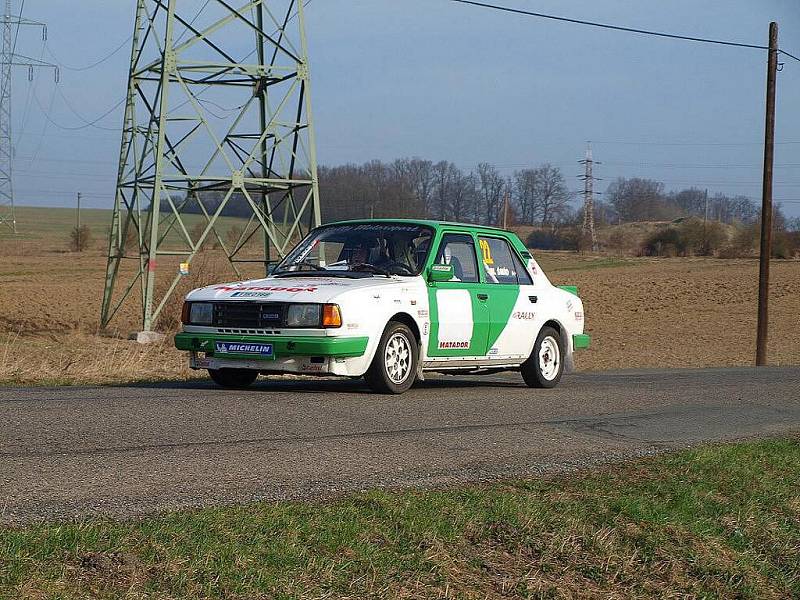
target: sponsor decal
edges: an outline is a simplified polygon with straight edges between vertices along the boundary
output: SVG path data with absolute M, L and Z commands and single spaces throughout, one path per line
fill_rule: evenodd
M 512 314 L 512 318 L 520 320 L 535 320 L 535 312 L 525 311 L 517 311 Z
M 423 325 L 423 335 L 427 336 L 429 333 L 429 324 L 430 323 L 426 322 Z
M 417 311 L 417 313 L 419 318 L 428 318 L 429 314 L 429 311 L 424 309 L 421 309 Z
M 189 273 L 190 267 L 188 262 L 181 262 L 179 266 L 179 274 L 183 276 L 188 275 Z
M 572 300 L 568 300 L 566 304 L 566 307 L 568 311 L 572 311 L 574 305 L 573 304 Z
M 442 264 L 435 264 L 431 266 L 431 270 L 434 271 L 449 271 L 450 269 L 450 265 Z
M 583 320 L 583 312 L 581 311 L 577 311 L 573 314 L 575 315 L 575 320 L 579 321 Z
M 493 347 L 488 351 L 488 355 L 498 355 L 499 353 L 499 348 L 495 347 Z
M 349 330 L 354 330 L 359 328 L 361 324 L 357 323 L 347 323 L 346 328 Z
M 306 363 L 301 366 L 301 370 L 305 372 L 322 372 L 323 368 L 323 364 L 311 363 Z
M 273 344 L 234 342 L 215 342 L 215 352 L 222 354 L 250 354 L 264 356 L 272 356 L 273 352 Z
M 306 247 L 298 256 L 293 262 L 293 264 L 298 264 L 304 261 L 313 249 L 316 248 L 319 243 L 318 239 L 311 244 Z
M 273 286 L 231 286 L 224 285 L 220 286 L 217 286 L 213 289 L 227 292 L 246 291 L 259 291 L 282 292 L 298 293 L 299 292 L 315 292 L 318 288 L 317 286 L 295 287 Z
M 438 346 L 439 349 L 466 349 L 470 348 L 470 341 L 439 341 Z
M 231 294 L 231 297 L 242 297 L 259 298 L 263 298 L 271 296 L 273 292 L 249 291 L 238 291 Z
M 411 301 L 410 299 L 410 303 L 413 307 L 414 306 L 417 304 L 417 300 L 416 299 L 412 299 Z

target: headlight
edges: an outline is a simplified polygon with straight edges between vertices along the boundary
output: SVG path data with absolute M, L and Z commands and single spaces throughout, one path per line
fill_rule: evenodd
M 320 323 L 320 304 L 291 304 L 288 308 L 286 320 L 287 327 L 319 327 Z
M 213 322 L 213 303 L 192 302 L 190 309 L 190 323 L 196 325 L 211 325 Z

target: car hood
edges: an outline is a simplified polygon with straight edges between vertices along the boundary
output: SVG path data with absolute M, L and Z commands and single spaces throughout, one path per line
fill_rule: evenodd
M 212 285 L 197 289 L 188 294 L 186 299 L 190 301 L 230 300 L 238 301 L 301 302 L 323 303 L 334 301 L 337 296 L 349 291 L 375 289 L 402 284 L 403 280 L 378 276 L 354 279 L 341 277 L 269 277 L 262 279 Z

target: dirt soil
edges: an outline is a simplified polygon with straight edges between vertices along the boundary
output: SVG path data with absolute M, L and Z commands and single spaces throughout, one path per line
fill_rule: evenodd
M 576 356 L 578 370 L 660 367 L 738 366 L 751 364 L 754 358 L 758 264 L 756 260 L 618 258 L 541 252 L 536 256 L 554 284 L 577 284 L 585 305 L 587 329 L 592 336 L 592 347 Z M 33 243 L 0 243 L 0 384 L 57 384 L 106 383 L 196 377 L 186 366 L 186 357 L 172 347 L 170 335 L 162 344 L 142 346 L 125 338 L 137 328 L 135 301 L 123 308 L 111 331 L 99 335 L 98 324 L 105 272 L 105 254 L 98 248 L 78 255 Z M 771 365 L 800 364 L 800 261 L 776 261 L 772 262 L 769 355 Z M 228 281 L 235 278 L 214 255 L 205 258 L 198 277 L 206 281 Z M 165 322 L 167 334 L 175 331 L 181 302 L 177 295 L 168 308 Z M 195 287 L 187 280 L 185 288 Z

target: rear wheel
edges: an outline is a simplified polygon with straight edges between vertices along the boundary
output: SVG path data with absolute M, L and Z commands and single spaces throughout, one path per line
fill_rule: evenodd
M 528 386 L 536 388 L 551 388 L 557 385 L 563 373 L 563 363 L 564 351 L 560 334 L 551 327 L 543 327 L 539 334 L 531 356 L 521 365 L 520 369 L 523 379 Z
M 408 390 L 413 384 L 416 378 L 418 354 L 418 346 L 415 336 L 407 326 L 401 322 L 391 321 L 387 326 L 382 336 L 371 365 L 364 377 L 370 388 L 375 392 L 389 394 L 399 394 Z
M 247 369 L 221 368 L 223 369 L 207 369 L 211 378 L 215 383 L 224 388 L 228 388 L 239 389 L 248 387 L 258 378 L 258 371 Z

